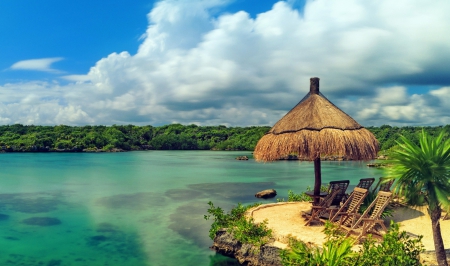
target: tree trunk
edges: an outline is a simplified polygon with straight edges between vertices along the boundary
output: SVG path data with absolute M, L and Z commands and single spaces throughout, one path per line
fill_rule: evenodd
M 441 210 L 440 205 L 433 209 L 435 210 L 430 211 L 433 235 L 434 244 L 435 248 L 436 258 L 437 261 L 439 266 L 448 266 L 445 250 L 441 233 L 440 222 L 441 214 Z

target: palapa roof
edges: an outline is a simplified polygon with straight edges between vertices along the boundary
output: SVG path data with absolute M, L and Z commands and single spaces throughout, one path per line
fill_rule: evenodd
M 330 155 L 343 156 L 355 160 L 365 160 L 375 158 L 378 150 L 378 142 L 372 133 L 359 124 L 352 118 L 324 97 L 319 91 L 319 78 L 311 78 L 311 83 L 310 92 L 291 110 L 272 127 L 259 141 L 254 150 L 254 156 L 257 161 L 271 161 L 279 159 L 290 154 L 295 154 L 304 159 L 312 160 L 320 156 Z

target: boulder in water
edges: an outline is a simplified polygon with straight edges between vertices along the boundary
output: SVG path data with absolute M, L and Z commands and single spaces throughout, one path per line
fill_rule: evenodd
M 276 196 L 277 194 L 276 190 L 272 189 L 266 189 L 268 190 L 264 190 L 259 192 L 255 194 L 255 197 L 260 198 L 264 198 L 264 199 L 268 198 L 272 198 Z

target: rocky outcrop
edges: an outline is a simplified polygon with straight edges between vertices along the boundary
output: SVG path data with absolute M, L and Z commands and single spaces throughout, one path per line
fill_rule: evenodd
M 255 266 L 275 266 L 282 265 L 280 255 L 279 257 L 280 248 L 268 244 L 260 247 L 256 247 L 250 244 L 244 244 L 235 239 L 232 234 L 228 233 L 225 229 L 220 229 L 216 234 L 212 248 L 217 252 L 226 256 L 232 257 L 237 259 L 240 263 L 244 265 Z
M 246 160 L 250 159 L 246 156 L 239 156 L 235 158 L 237 159 L 235 160 Z
M 264 190 L 259 192 L 255 194 L 255 197 L 260 198 L 265 198 L 263 199 L 271 198 L 275 197 L 277 194 L 276 190 L 272 189 L 266 189 L 268 190 Z

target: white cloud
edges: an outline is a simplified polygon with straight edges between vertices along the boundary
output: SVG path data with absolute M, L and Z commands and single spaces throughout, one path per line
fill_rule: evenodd
M 148 15 L 149 25 L 137 53 L 133 55 L 126 51 L 113 53 L 99 60 L 86 75 L 67 75 L 62 78 L 74 82 L 67 85 L 53 83 L 33 82 L 0 86 L 0 123 L 27 122 L 57 124 L 112 124 L 116 123 L 165 124 L 173 122 L 207 124 L 250 125 L 272 125 L 309 91 L 309 77 L 317 76 L 321 78 L 321 91 L 338 106 L 363 125 L 400 124 L 450 124 L 449 97 L 450 73 L 446 65 L 450 58 L 450 18 L 445 12 L 450 9 L 450 2 L 443 0 L 430 2 L 419 0 L 414 2 L 381 0 L 377 1 L 327 0 L 308 1 L 302 14 L 285 2 L 277 2 L 272 9 L 252 19 L 245 11 L 229 14 L 214 14 L 229 1 L 214 0 L 202 1 L 167 0 L 158 2 Z M 56 58 L 36 62 L 34 68 L 29 60 L 18 62 L 12 66 L 38 70 L 49 69 Z M 441 87 L 428 93 L 409 95 L 407 87 L 431 84 Z
M 59 57 L 55 57 L 53 58 L 48 58 L 34 59 L 24 60 L 14 63 L 10 68 L 10 69 L 17 70 L 30 70 L 37 71 L 52 72 L 59 73 L 60 71 L 51 68 L 51 65 L 56 62 L 63 60 L 65 58 Z

